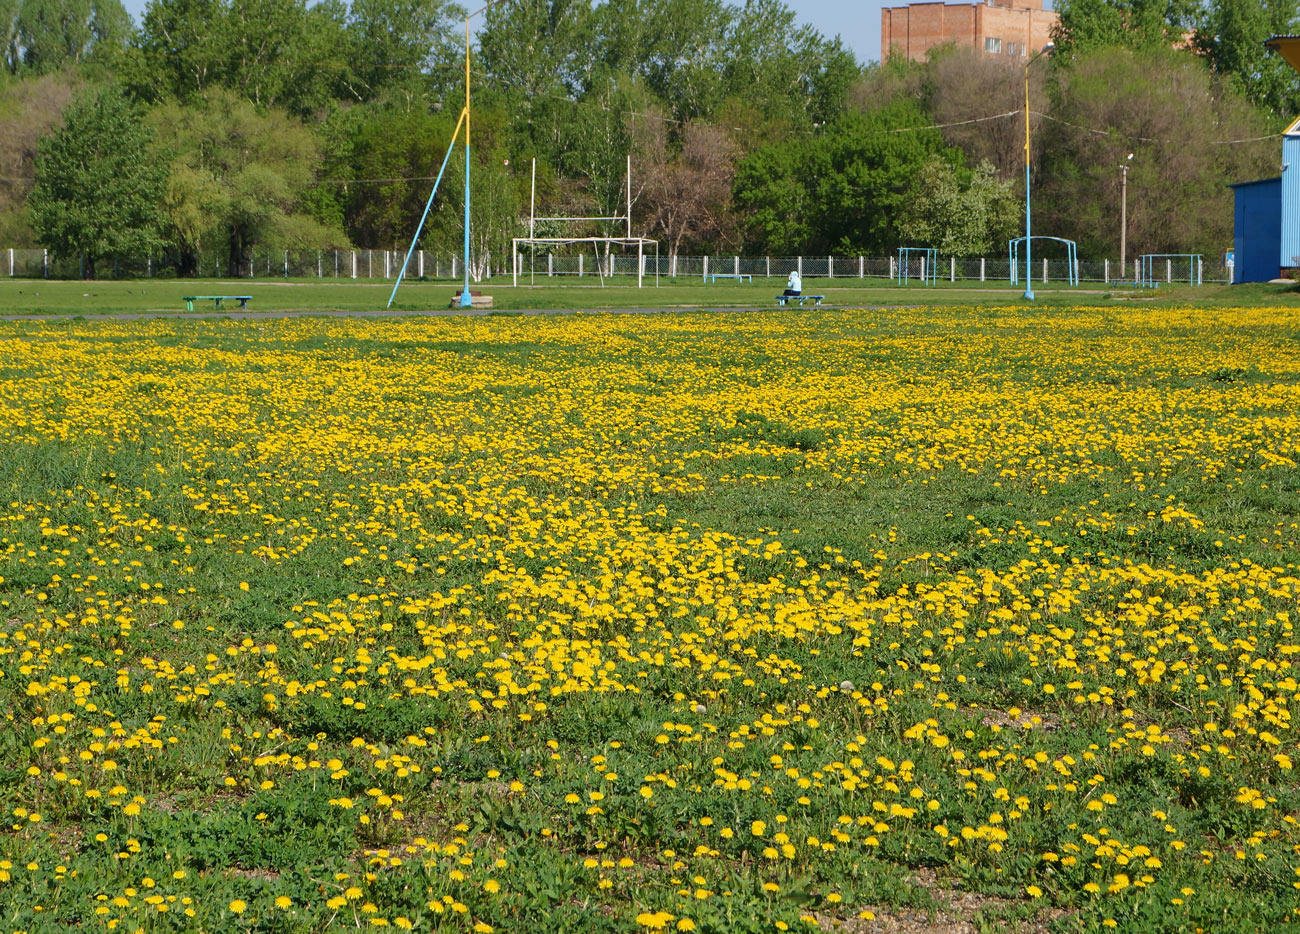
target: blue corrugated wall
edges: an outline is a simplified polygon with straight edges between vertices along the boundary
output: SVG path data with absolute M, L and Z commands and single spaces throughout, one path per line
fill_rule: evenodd
M 1283 140 L 1281 192 L 1280 247 L 1278 256 L 1280 268 L 1300 266 L 1300 134 L 1289 133 Z
M 1234 185 L 1235 205 L 1234 230 L 1235 282 L 1266 282 L 1278 276 L 1280 267 L 1278 261 L 1282 223 L 1282 179 L 1274 178 Z

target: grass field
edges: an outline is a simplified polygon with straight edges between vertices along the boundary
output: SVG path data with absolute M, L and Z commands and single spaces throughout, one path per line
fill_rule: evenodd
M 0 887 L 4 931 L 304 931 L 382 927 L 428 931 L 1286 931 L 1300 924 L 1300 793 L 1293 714 L 1300 654 L 1300 308 L 1081 307 L 1035 311 L 964 306 L 932 309 L 457 318 L 0 322 Z M 98 285 L 101 311 L 174 306 L 173 285 Z M 90 314 L 61 292 L 48 310 Z
M 252 294 L 251 311 L 304 313 L 377 311 L 386 308 L 393 282 L 356 280 L 177 280 L 85 281 L 0 279 L 0 314 L 79 315 L 150 313 L 186 313 L 180 296 L 196 294 Z M 496 310 L 680 309 L 684 308 L 773 307 L 785 280 L 758 281 L 748 284 L 720 283 L 705 285 L 686 280 L 641 289 L 625 285 L 602 286 L 570 278 L 556 284 L 512 287 L 506 278 L 474 285 L 493 297 Z M 1081 301 L 1118 307 L 1131 305 L 1245 307 L 1300 306 L 1300 294 L 1290 285 L 1165 287 L 1155 290 L 1109 290 L 1101 283 L 1084 283 L 1076 290 L 1058 283 L 1035 285 L 1038 306 L 1068 308 Z M 993 308 L 1022 303 L 1023 287 L 1011 287 L 1005 282 L 942 282 L 933 288 L 892 286 L 888 280 L 807 280 L 804 286 L 807 294 L 824 294 L 828 305 L 856 307 L 886 305 L 971 305 Z M 460 284 L 449 281 L 403 283 L 393 307 L 397 311 L 445 310 Z M 213 302 L 196 303 L 195 312 L 213 312 Z M 239 311 L 227 304 L 222 311 Z

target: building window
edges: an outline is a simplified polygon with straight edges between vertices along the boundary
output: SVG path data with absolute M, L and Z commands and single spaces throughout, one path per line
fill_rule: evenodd
M 1006 54 L 1015 57 L 1019 57 L 1024 55 L 1024 46 L 1020 43 L 1008 42 L 1006 45 Z
M 987 53 L 991 53 L 998 54 L 1002 52 L 1002 40 L 999 38 L 986 37 L 984 41 L 984 48 Z

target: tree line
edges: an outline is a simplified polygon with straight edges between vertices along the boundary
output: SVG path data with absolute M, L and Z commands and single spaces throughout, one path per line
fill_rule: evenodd
M 535 159 L 538 215 L 613 215 L 625 212 L 625 158 L 632 158 L 634 228 L 663 242 L 666 253 L 716 252 L 884 254 L 902 244 L 932 246 L 954 256 L 1000 252 L 1023 218 L 1024 74 L 1020 62 L 952 47 L 936 50 L 925 63 L 862 64 L 839 42 L 805 25 L 779 0 L 508 0 L 488 9 L 473 41 L 474 144 L 473 251 L 479 263 L 525 232 Z M 149 254 L 182 275 L 197 273 L 200 256 L 220 255 L 230 274 L 243 274 L 257 250 L 405 246 L 417 222 L 464 102 L 464 9 L 441 0 L 152 0 L 136 25 L 117 0 L 0 0 L 0 244 L 44 246 L 95 273 L 111 258 Z M 1029 66 L 1036 230 L 1077 240 L 1087 257 L 1118 254 L 1120 165 L 1128 165 L 1129 242 L 1135 252 L 1221 252 L 1232 240 L 1231 183 L 1277 173 L 1280 129 L 1300 111 L 1298 75 L 1261 44 L 1269 35 L 1300 30 L 1300 16 L 1291 0 L 1056 0 L 1061 17 L 1054 53 Z M 453 158 L 421 246 L 451 252 L 461 245 L 463 163 Z M 538 235 L 606 233 L 595 221 L 585 227 L 545 228 Z

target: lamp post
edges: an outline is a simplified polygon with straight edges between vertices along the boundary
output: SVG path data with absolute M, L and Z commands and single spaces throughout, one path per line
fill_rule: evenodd
M 465 21 L 465 107 L 464 111 L 465 125 L 465 175 L 463 257 L 463 285 L 460 301 L 460 308 L 472 308 L 472 296 L 470 288 L 470 178 L 471 172 L 470 149 L 470 72 L 471 65 L 470 50 L 470 17 L 476 14 L 467 14 Z M 476 12 L 482 12 L 485 7 Z
M 1029 67 L 1042 56 L 1050 54 L 1054 47 L 1054 43 L 1049 43 L 1026 61 L 1024 68 L 1025 107 L 1025 148 L 1026 206 L 1025 229 L 1025 287 L 1024 298 L 1028 301 L 1033 301 L 1035 297 L 1032 287 L 1032 265 L 1031 261 L 1032 247 L 1031 213 L 1030 142 L 1030 124 Z
M 463 264 L 464 268 L 463 286 L 459 305 L 463 308 L 472 308 L 472 298 L 470 290 L 470 214 L 471 206 L 470 183 L 471 168 L 470 153 L 470 116 L 471 108 L 470 85 L 471 54 L 470 41 L 470 20 L 503 0 L 490 0 L 473 12 L 467 14 L 465 18 L 465 101 L 464 116 L 465 138 L 465 175 Z
M 1120 255 L 1120 261 L 1121 281 L 1126 269 L 1126 236 L 1127 232 L 1126 207 L 1127 172 L 1129 168 L 1129 163 L 1135 155 L 1131 152 L 1120 166 L 1122 173 L 1121 208 Z

